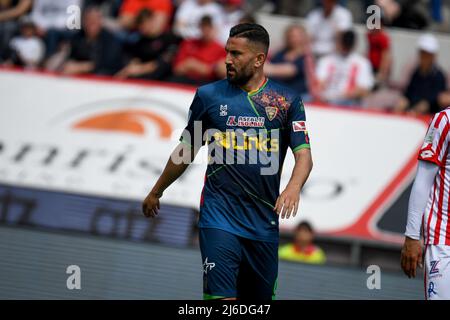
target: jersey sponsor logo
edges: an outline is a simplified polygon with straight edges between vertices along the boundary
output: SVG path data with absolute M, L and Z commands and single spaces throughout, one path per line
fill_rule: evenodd
M 244 116 L 240 116 L 238 119 L 238 126 L 247 127 L 264 127 L 265 118 L 263 117 L 254 117 Z
M 276 107 L 270 106 L 266 106 L 268 107 L 265 107 L 266 114 L 269 120 L 270 121 L 271 121 L 276 117 L 278 112 L 278 108 Z
M 226 105 L 220 105 L 220 110 L 219 108 L 220 112 L 220 116 L 227 116 L 228 106 Z
M 224 132 L 215 132 L 211 135 L 215 143 L 225 149 L 244 150 L 256 150 L 266 152 L 279 152 L 279 139 L 273 136 L 269 137 L 263 134 L 255 135 L 246 134 L 246 133 L 241 134 L 237 134 L 233 131 L 228 131 Z M 248 130 L 254 130 L 253 128 Z
M 209 270 L 210 271 L 215 267 L 215 263 L 213 262 L 208 262 L 208 257 L 206 257 L 204 262 L 203 265 L 203 269 L 205 274 L 207 274 Z
M 229 126 L 237 126 L 236 116 L 229 116 L 226 124 Z
M 292 123 L 292 127 L 294 132 L 306 132 L 306 121 L 293 121 Z
M 252 127 L 264 127 L 265 119 L 264 117 L 241 116 L 239 116 L 236 122 L 236 116 L 229 116 L 227 121 L 227 125 L 230 126 Z

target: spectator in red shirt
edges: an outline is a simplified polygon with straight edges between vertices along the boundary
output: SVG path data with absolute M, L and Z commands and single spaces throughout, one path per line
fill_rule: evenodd
M 369 47 L 368 53 L 368 57 L 372 67 L 375 77 L 375 81 L 377 87 L 387 82 L 388 80 L 392 62 L 391 56 L 390 39 L 388 34 L 384 31 L 382 23 L 379 28 L 375 28 L 367 32 L 368 47 Z
M 177 82 L 199 85 L 216 80 L 225 76 L 225 66 L 224 62 L 226 55 L 224 48 L 216 39 L 216 32 L 211 16 L 205 16 L 201 18 L 200 24 L 201 35 L 200 39 L 191 39 L 185 40 L 181 43 L 179 51 L 173 62 L 173 71 L 174 75 L 171 80 Z
M 171 0 L 124 0 L 120 9 L 119 16 L 119 22 L 122 27 L 126 29 L 130 29 L 134 27 L 135 19 L 142 10 L 146 9 L 152 12 L 154 12 L 155 16 L 156 24 L 155 22 L 156 34 L 166 30 L 169 24 L 173 9 L 172 2 Z

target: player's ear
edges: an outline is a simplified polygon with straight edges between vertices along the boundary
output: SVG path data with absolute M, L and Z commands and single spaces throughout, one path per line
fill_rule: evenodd
M 266 56 L 264 53 L 258 53 L 256 57 L 255 67 L 259 68 L 263 66 L 264 62 L 265 62 Z

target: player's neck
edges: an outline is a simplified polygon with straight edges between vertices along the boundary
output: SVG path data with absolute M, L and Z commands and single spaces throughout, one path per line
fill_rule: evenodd
M 256 75 L 249 80 L 245 85 L 241 86 L 242 89 L 247 92 L 250 93 L 258 91 L 262 86 L 266 83 L 267 79 L 263 73 Z

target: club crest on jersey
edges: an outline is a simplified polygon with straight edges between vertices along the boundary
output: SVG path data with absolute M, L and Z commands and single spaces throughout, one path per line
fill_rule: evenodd
M 306 122 L 304 121 L 293 121 L 292 123 L 292 127 L 294 132 L 306 132 Z
M 278 112 L 278 108 L 277 107 L 269 106 L 267 107 L 265 107 L 266 114 L 270 122 L 271 121 L 276 117 L 276 116 Z

